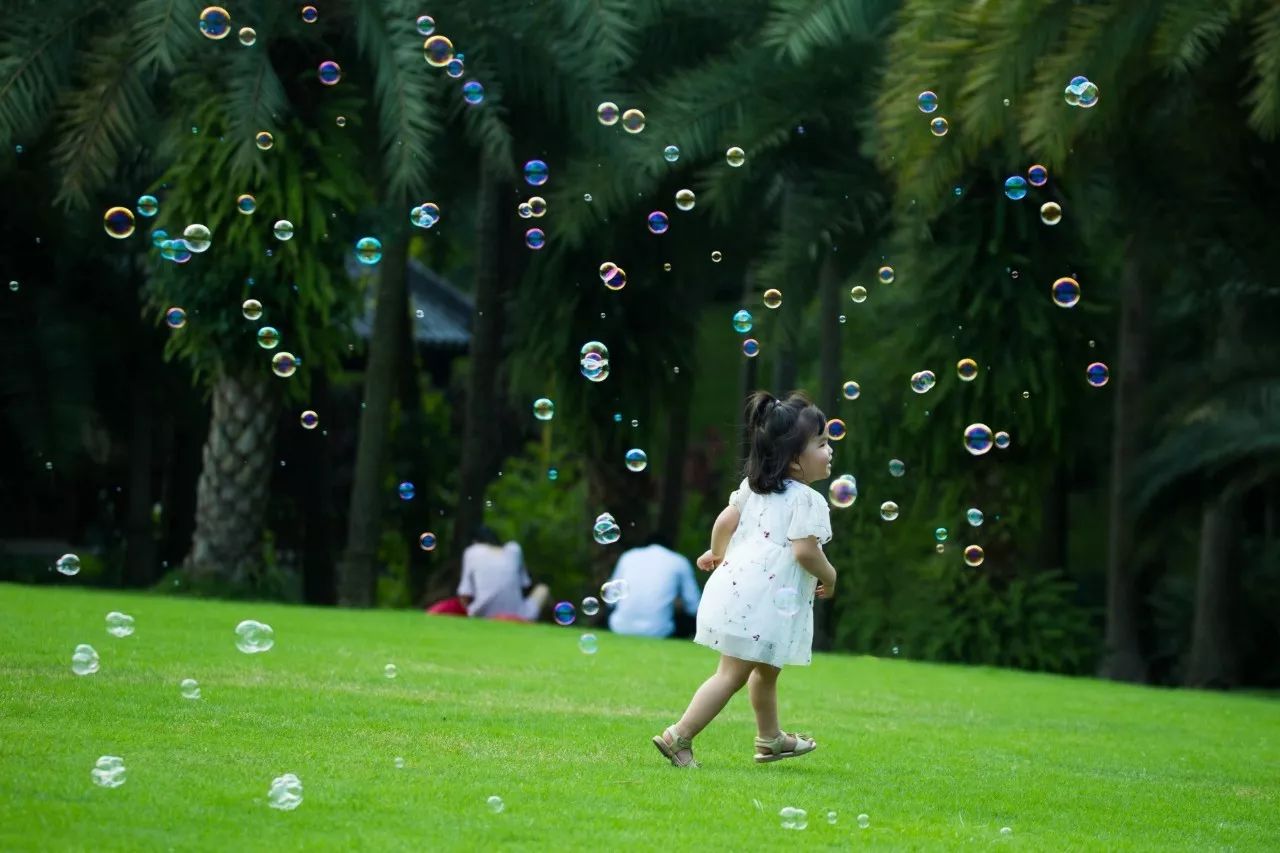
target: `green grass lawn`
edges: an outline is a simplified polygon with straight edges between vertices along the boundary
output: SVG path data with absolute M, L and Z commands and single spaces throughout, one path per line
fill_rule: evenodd
M 860 657 L 816 656 L 813 667 L 788 669 L 778 683 L 783 725 L 813 733 L 820 749 L 808 757 L 759 767 L 750 760 L 754 724 L 745 690 L 696 742 L 701 770 L 677 770 L 663 761 L 648 739 L 678 717 L 695 686 L 714 668 L 714 653 L 688 642 L 630 639 L 599 631 L 599 653 L 590 657 L 577 650 L 581 629 L 479 622 L 410 612 L 325 610 L 262 604 L 207 602 L 108 592 L 0 586 L 0 849 L 451 849 L 748 850 L 785 845 L 903 849 L 1004 846 L 1032 849 L 1280 849 L 1280 704 L 1267 698 L 1152 689 L 1016 672 Z M 277 644 L 267 654 L 244 655 L 234 647 L 233 626 L 248 617 L 272 624 Z M 267 807 L 270 780 L 288 771 L 302 778 L 305 801 L 292 813 Z M 124 757 L 128 783 L 113 790 L 92 785 L 89 770 L 104 753 Z M 70 671 L 71 650 L 86 641 L 102 656 L 100 672 L 79 678 Z M 113 608 L 136 616 L 136 634 L 123 640 L 106 635 L 103 616 Z M 808 809 L 809 827 L 802 832 L 781 829 L 777 811 L 786 805 Z M 196 702 L 181 698 L 179 681 L 197 678 L 204 696 Z M 506 811 L 490 813 L 485 798 L 501 795 Z M 382 674 L 388 661 L 399 667 L 394 681 Z

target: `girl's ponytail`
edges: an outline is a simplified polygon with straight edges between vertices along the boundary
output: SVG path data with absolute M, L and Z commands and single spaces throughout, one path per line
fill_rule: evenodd
M 822 435 L 826 428 L 826 419 L 821 410 L 814 406 L 803 392 L 792 392 L 782 401 L 766 391 L 760 390 L 751 394 L 746 403 L 744 420 L 746 426 L 748 451 L 745 459 L 744 474 L 751 489 L 759 494 L 784 491 L 790 464 L 800 456 L 811 438 Z
M 747 402 L 744 421 L 750 430 L 766 426 L 768 416 L 778 403 L 777 399 L 767 391 L 759 390 L 750 395 Z

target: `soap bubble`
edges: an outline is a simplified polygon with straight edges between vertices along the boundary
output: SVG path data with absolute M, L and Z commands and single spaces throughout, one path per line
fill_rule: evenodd
M 384 677 L 388 679 L 395 679 L 398 675 L 398 667 L 393 663 L 387 663 L 384 667 Z
M 534 159 L 526 162 L 524 166 L 524 176 L 527 183 L 532 186 L 539 186 L 543 185 L 547 182 L 549 175 L 549 170 L 547 165 L 543 160 Z
M 318 13 L 316 7 L 312 5 L 304 5 L 300 11 L 300 15 L 303 21 L 309 24 L 314 23 L 318 18 Z
M 795 615 L 801 610 L 801 598 L 799 592 L 793 587 L 781 587 L 774 592 L 773 603 L 779 614 L 790 617 Z
M 358 262 L 366 266 L 378 264 L 382 257 L 382 243 L 376 238 L 369 235 L 358 240 L 355 245 L 355 252 Z
M 123 638 L 132 635 L 135 629 L 135 619 L 130 615 L 116 611 L 111 611 L 105 616 L 107 633 L 118 638 Z
M 236 641 L 236 647 L 245 654 L 253 654 L 265 652 L 271 649 L 274 644 L 274 632 L 270 625 L 253 620 L 244 620 L 235 627 Z
M 206 37 L 213 40 L 220 40 L 226 37 L 230 31 L 230 15 L 224 8 L 217 6 L 209 6 L 202 11 L 199 18 L 199 28 Z
M 1093 362 L 1086 367 L 1086 377 L 1088 384 L 1094 387 L 1101 387 L 1107 384 L 1109 380 L 1109 368 L 1105 363 L 1099 362 Z
M 1031 186 L 1040 187 L 1046 185 L 1048 178 L 1048 171 L 1046 167 L 1039 164 L 1035 164 L 1028 168 L 1027 179 Z
M 173 329 L 178 329 L 186 326 L 187 316 L 185 310 L 180 307 L 174 306 L 167 309 L 164 316 L 166 325 Z
M 201 698 L 201 690 L 196 680 L 191 678 L 184 678 L 180 684 L 180 691 L 183 698 L 190 700 L 197 700 Z
M 531 218 L 533 215 L 531 205 L 526 202 L 521 202 L 517 208 L 517 212 L 520 218 Z
M 280 378 L 289 378 L 297 371 L 298 359 L 291 353 L 282 351 L 275 354 L 272 358 L 271 365 L 273 373 Z
M 625 287 L 627 280 L 627 275 L 624 269 L 610 262 L 606 262 L 600 266 L 600 277 L 607 288 L 613 291 L 618 291 Z
M 742 148 L 734 146 L 727 149 L 726 154 L 726 161 L 730 167 L 741 167 L 745 161 L 745 154 Z
M 287 773 L 273 780 L 268 792 L 268 803 L 272 808 L 280 810 L 294 810 L 301 804 L 303 797 L 303 788 L 301 782 L 295 774 Z
M 865 287 L 860 285 L 858 285 L 851 288 L 850 295 L 852 301 L 859 304 L 865 301 L 867 297 L 867 291 Z
M 1012 834 L 1012 829 L 1007 826 L 1000 828 L 999 832 L 1001 836 L 1008 836 Z
M 615 103 L 606 101 L 601 103 L 597 108 L 597 118 L 600 124 L 606 126 L 613 126 L 619 119 L 620 113 L 619 108 Z
M 911 387 L 914 392 L 918 394 L 923 394 L 928 392 L 936 384 L 936 378 L 934 373 L 928 370 L 924 370 L 913 374 L 910 381 Z
M 577 642 L 580 650 L 583 654 L 590 655 L 596 654 L 598 650 L 598 641 L 596 635 L 589 633 L 582 634 Z
M 618 541 L 621 535 L 621 528 L 611 517 L 604 520 L 597 520 L 593 528 L 593 538 L 598 544 L 605 545 L 613 544 Z M 611 603 L 608 597 L 604 595 L 602 589 L 602 596 L 607 603 Z
M 976 567 L 981 565 L 984 560 L 984 551 L 979 545 L 969 545 L 964 550 L 964 560 L 966 564 L 971 567 Z
M 240 213 L 248 215 L 253 213 L 256 209 L 256 200 L 254 196 L 250 194 L 240 194 L 236 200 L 236 205 L 237 209 Z
M 77 555 L 68 553 L 63 555 L 56 561 L 55 566 L 58 572 L 67 576 L 73 576 L 79 573 L 81 567 L 81 563 L 80 559 Z
M 268 326 L 263 326 L 258 331 L 256 336 L 259 346 L 264 349 L 274 349 L 278 344 L 280 340 L 280 334 L 274 327 Z
M 857 816 L 857 820 L 859 827 L 865 829 L 869 827 L 869 818 L 867 814 L 864 813 Z M 896 646 L 895 649 L 896 652 Z
M 808 824 L 807 819 L 807 811 L 800 808 L 796 808 L 795 813 L 795 830 L 802 830 L 806 829 Z
M 759 342 L 753 338 L 744 339 L 742 346 L 742 352 L 748 357 L 754 358 L 759 354 L 760 348 Z
M 587 616 L 594 616 L 599 612 L 600 604 L 598 599 L 592 596 L 586 596 L 583 600 L 581 604 L 582 613 Z
M 1011 441 L 1009 433 L 1005 431 L 997 431 L 994 435 L 994 444 L 999 449 L 1007 449 L 1010 445 L 1010 441 Z
M 888 466 L 890 474 L 894 477 L 902 477 L 905 473 L 905 465 L 901 460 L 895 459 L 891 459 Z
M 895 271 L 893 267 L 887 264 L 881 266 L 877 272 L 878 279 L 884 284 L 890 284 L 894 282 L 895 278 Z
M 545 244 L 545 234 L 543 230 L 535 227 L 527 230 L 525 234 L 525 243 L 527 247 L 533 250 L 540 250 Z
M 838 816 L 836 811 L 832 810 L 827 810 L 826 816 L 828 824 L 832 825 L 836 824 L 838 820 Z
M 613 605 L 624 598 L 629 594 L 629 582 L 624 579 L 617 579 L 604 582 L 601 588 L 601 598 L 605 603 Z
M 842 385 L 842 393 L 846 400 L 854 400 L 859 398 L 860 394 L 860 385 L 856 381 L 848 380 Z
M 273 135 L 267 131 L 259 131 L 255 136 L 255 145 L 261 150 L 268 150 L 272 147 L 274 142 Z
M 624 130 L 632 134 L 637 134 L 643 131 L 646 123 L 646 119 L 644 114 L 640 109 L 631 108 L 624 112 L 621 119 Z
M 195 253 L 202 253 L 208 250 L 211 244 L 211 233 L 207 226 L 199 223 L 195 223 L 187 226 L 184 230 L 182 239 L 187 249 Z
M 829 485 L 829 501 L 832 506 L 843 509 L 852 506 L 856 500 L 858 492 L 855 478 L 850 474 L 846 474 L 832 480 Z
M 843 439 L 847 432 L 845 423 L 839 418 L 829 419 L 826 425 L 825 434 L 830 441 L 839 441 Z
M 96 762 L 94 767 L 91 771 L 91 777 L 95 785 L 107 788 L 118 788 L 126 782 L 126 768 L 122 758 L 115 756 L 101 756 Z
M 532 196 L 528 202 L 531 216 L 539 218 L 545 215 L 547 208 L 547 204 L 544 198 L 540 196 Z
M 463 60 L 460 55 L 455 55 L 455 57 L 448 62 L 445 67 L 445 71 L 448 76 L 455 79 L 461 77 L 465 71 L 465 66 Z
M 290 221 L 282 219 L 276 221 L 273 226 L 273 233 L 277 240 L 284 242 L 291 240 L 294 235 L 294 226 Z
M 948 530 L 944 527 L 937 527 L 934 532 L 934 538 L 940 543 L 945 542 L 948 536 Z
M 984 519 L 984 515 L 982 511 L 974 506 L 966 510 L 966 519 L 969 525 L 975 527 L 982 526 Z
M 474 105 L 482 103 L 484 99 L 484 90 L 483 86 L 480 82 L 473 80 L 465 82 L 462 88 L 463 99 L 467 104 Z
M 1005 189 L 1005 195 L 1012 200 L 1019 200 L 1025 197 L 1027 193 L 1027 180 L 1018 174 L 1007 178 L 1004 185 Z
M 880 508 L 880 514 L 882 519 L 886 521 L 893 521 L 899 516 L 899 507 L 894 501 L 884 501 Z
M 625 462 L 626 466 L 630 471 L 637 472 L 643 471 L 647 466 L 647 454 L 642 449 L 634 448 L 627 451 L 625 455 Z
M 435 29 L 435 19 L 428 15 L 422 15 L 417 18 L 416 23 L 418 34 L 424 37 L 427 37 L 433 34 Z
M 796 821 L 795 819 L 797 810 L 793 807 L 788 806 L 781 808 L 779 815 L 782 829 L 796 829 Z
M 450 39 L 442 35 L 437 34 L 429 37 L 425 40 L 423 47 L 424 60 L 431 66 L 439 68 L 444 67 L 455 57 L 454 47 Z
M 549 421 L 553 419 L 555 412 L 555 407 L 554 402 L 547 398 L 538 398 L 533 405 L 533 413 L 536 419 L 543 421 Z
M 154 217 L 158 211 L 158 201 L 155 196 L 149 195 L 141 195 L 137 201 L 136 206 L 137 212 L 144 217 Z
M 719 263 L 722 259 L 722 253 L 718 250 L 713 250 L 710 255 L 711 259 L 713 263 Z
M 400 498 L 405 501 L 412 500 L 416 493 L 415 485 L 409 481 L 402 481 L 398 487 L 398 493 Z
M 321 62 L 318 66 L 317 72 L 319 81 L 322 85 L 329 86 L 337 84 L 341 78 L 341 69 L 339 64 L 332 60 L 326 60 Z
M 687 211 L 695 208 L 696 196 L 692 190 L 685 188 L 677 191 L 675 195 L 675 203 L 678 209 L 682 211 Z
M 422 533 L 419 537 L 419 547 L 424 551 L 431 551 L 435 549 L 437 542 L 437 536 L 432 532 L 428 531 Z
M 753 318 L 749 311 L 745 309 L 741 309 L 733 315 L 732 320 L 733 328 L 738 332 L 744 334 L 751 331 L 753 324 Z
M 1040 213 L 1040 217 L 1043 223 L 1050 226 L 1056 225 L 1061 221 L 1062 215 L 1062 210 L 1060 205 L 1055 202 L 1046 202 L 1041 206 Z
M 83 676 L 95 673 L 99 670 L 100 663 L 98 654 L 94 648 L 87 644 L 78 644 L 73 652 L 72 661 L 72 671 L 77 675 Z
M 1061 307 L 1068 308 L 1075 306 L 1079 301 L 1082 290 L 1077 280 L 1071 277 L 1061 277 L 1052 284 L 1052 297 L 1055 304 Z
M 403 757 L 397 756 L 393 760 L 393 765 L 398 769 L 403 769 L 405 766 L 405 761 Z
M 936 137 L 941 137 L 946 135 L 949 129 L 949 125 L 948 121 L 945 117 L 939 116 L 931 120 L 930 125 L 930 132 Z
M 964 429 L 964 446 L 969 453 L 976 456 L 985 454 L 990 450 L 993 442 L 992 431 L 987 425 L 980 423 L 974 423 Z
M 135 219 L 132 211 L 124 207 L 117 206 L 110 208 L 104 213 L 103 222 L 105 232 L 110 236 L 117 239 L 124 239 L 132 235 L 135 230 Z
M 675 145 L 669 145 L 664 148 L 663 153 L 664 159 L 668 162 L 674 163 L 678 161 L 680 154 L 680 149 Z
M 504 810 L 505 805 L 501 797 L 494 795 L 489 797 L 488 796 L 486 803 L 491 812 L 495 813 L 500 813 Z
M 251 27 L 242 27 L 238 33 L 239 42 L 244 46 L 253 46 L 256 42 L 257 35 L 255 29 Z
M 920 93 L 917 98 L 918 107 L 921 112 L 926 114 L 930 114 L 936 111 L 938 107 L 938 97 L 933 91 L 925 90 Z
M 567 626 L 573 623 L 576 618 L 576 614 L 574 606 L 571 602 L 565 601 L 560 601 L 554 606 L 553 613 L 553 617 L 556 623 L 562 626 Z
M 661 211 L 652 211 L 647 218 L 647 226 L 649 231 L 655 235 L 659 235 L 665 233 L 669 227 L 668 215 Z
M 770 309 L 776 309 L 780 307 L 782 303 L 782 292 L 776 288 L 768 288 L 763 295 L 763 302 L 766 307 Z
M 304 410 L 300 415 L 299 420 L 300 424 L 304 429 L 313 430 L 318 426 L 318 414 L 313 410 Z

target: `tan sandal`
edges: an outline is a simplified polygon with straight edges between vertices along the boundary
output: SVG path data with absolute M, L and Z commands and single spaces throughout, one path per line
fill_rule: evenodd
M 676 767 L 690 767 L 697 768 L 701 765 L 693 758 L 692 747 L 692 740 L 679 735 L 673 726 L 669 726 L 660 736 L 653 736 L 652 741 L 658 750 Z M 678 754 L 684 750 L 689 750 L 689 758 L 685 761 L 681 761 Z
M 817 748 L 817 742 L 805 735 L 782 732 L 772 740 L 756 736 L 755 741 L 757 752 L 754 756 L 754 760 L 758 763 L 766 763 L 800 756 L 808 753 Z M 785 749 L 786 738 L 791 738 L 795 741 L 793 747 L 789 750 Z M 760 753 L 759 749 L 768 749 L 769 753 Z

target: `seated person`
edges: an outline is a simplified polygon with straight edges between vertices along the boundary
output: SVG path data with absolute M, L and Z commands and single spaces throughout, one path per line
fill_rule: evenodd
M 537 621 L 549 598 L 549 588 L 544 584 L 536 585 L 526 597 L 524 593 L 533 585 L 524 562 L 521 546 L 513 541 L 500 545 L 495 531 L 481 524 L 473 533 L 472 544 L 465 549 L 462 558 L 461 579 L 456 593 L 470 617 L 501 618 L 515 618 L 524 621 Z
M 670 637 L 675 630 L 674 605 L 679 598 L 686 613 L 696 614 L 701 595 L 690 560 L 668 548 L 670 544 L 661 533 L 655 533 L 646 540 L 645 546 L 627 550 L 619 558 L 610 580 L 627 580 L 629 589 L 628 595 L 616 603 L 609 619 L 609 627 L 614 633 L 655 637 Z

